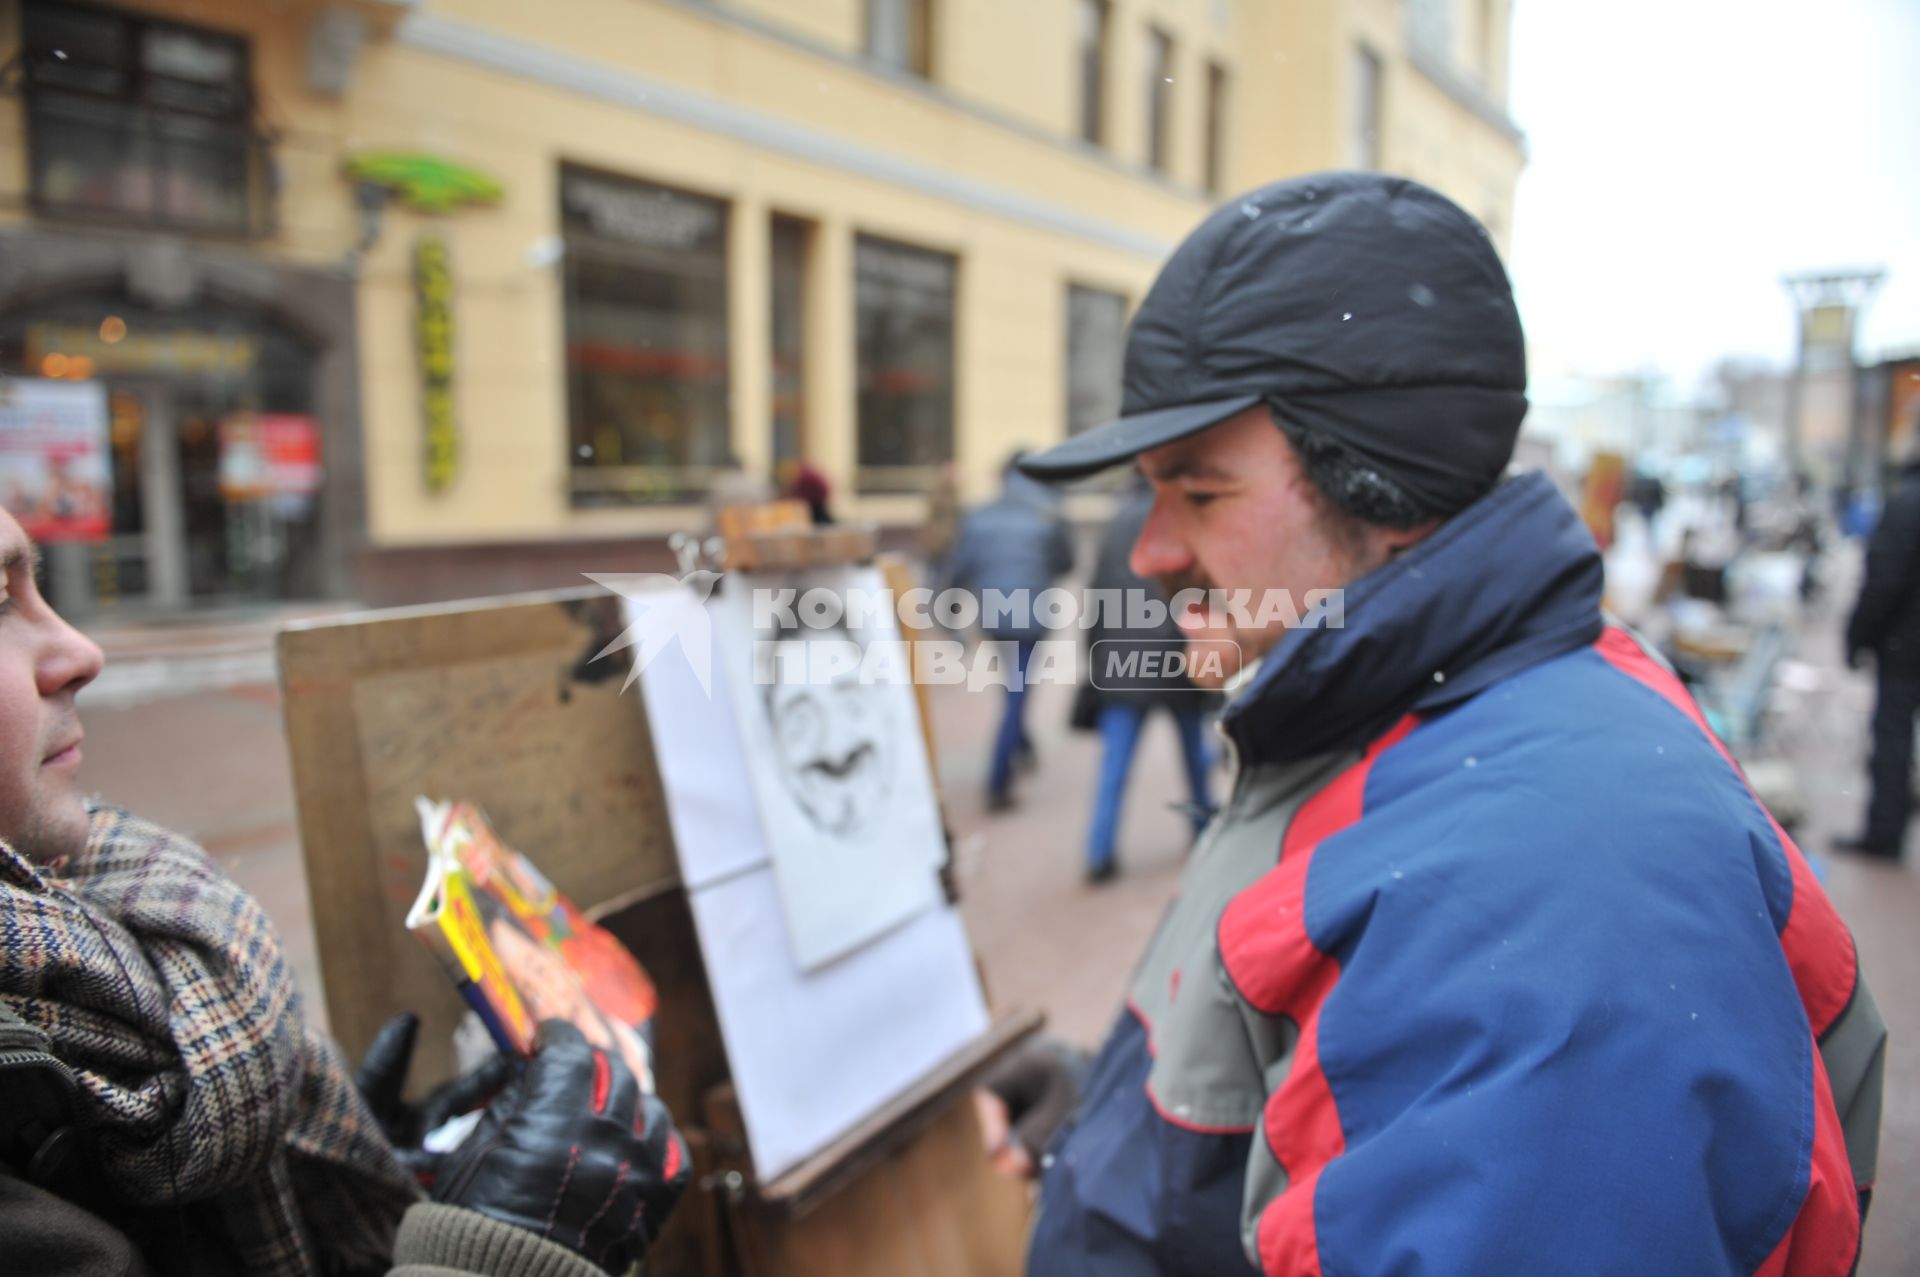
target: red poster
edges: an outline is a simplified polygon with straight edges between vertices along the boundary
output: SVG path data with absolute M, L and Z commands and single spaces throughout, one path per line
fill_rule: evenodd
M 100 383 L 0 377 L 0 501 L 31 537 L 43 542 L 104 540 L 110 533 L 112 488 L 106 389 Z
M 318 425 L 311 416 L 300 414 L 262 414 L 242 413 L 221 422 L 220 486 L 223 497 L 229 501 L 256 500 L 271 497 L 309 495 L 318 489 L 322 476 Z

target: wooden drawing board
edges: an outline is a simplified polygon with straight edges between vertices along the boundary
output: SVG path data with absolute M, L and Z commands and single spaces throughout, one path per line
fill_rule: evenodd
M 612 931 L 648 969 L 662 992 L 657 1028 L 657 1088 L 686 1131 L 702 1181 L 718 1167 L 743 1164 L 738 1134 L 707 1127 L 730 1076 L 686 896 L 679 877 L 646 721 L 620 655 L 591 660 L 622 628 L 619 598 L 592 586 L 577 589 L 336 618 L 289 627 L 278 640 L 287 730 L 316 937 L 332 1030 L 353 1059 L 391 1013 L 413 1009 L 424 1021 L 411 1087 L 417 1092 L 450 1074 L 449 1032 L 466 1010 L 429 953 L 402 925 L 426 864 L 412 801 L 415 794 L 478 800 L 508 844 L 529 852 L 553 882 Z M 1039 1025 L 1037 1015 L 1000 1016 L 989 1038 L 896 1100 L 783 1184 L 743 1186 L 738 1194 L 691 1191 L 650 1258 L 648 1273 L 666 1277 L 738 1273 L 756 1277 L 830 1271 L 853 1277 L 890 1277 L 905 1272 L 977 1277 L 1017 1274 L 1024 1240 L 1025 1192 L 991 1173 L 965 1093 L 982 1069 Z
M 405 931 L 404 916 L 419 888 L 426 863 L 412 797 L 471 798 L 480 803 L 508 844 L 528 851 L 548 876 L 581 907 L 678 882 L 646 726 L 631 694 L 619 695 L 626 668 L 619 656 L 589 660 L 621 626 L 617 598 L 592 586 L 577 590 L 442 607 L 400 610 L 294 626 L 280 635 L 279 654 L 303 850 L 331 1027 L 350 1057 L 357 1058 L 387 1014 L 414 1008 L 424 1019 L 415 1082 L 445 1076 L 451 1064 L 445 1039 L 465 1008 L 424 946 Z

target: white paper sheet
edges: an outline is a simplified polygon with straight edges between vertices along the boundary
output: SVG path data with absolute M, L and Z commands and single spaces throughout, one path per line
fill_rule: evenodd
M 732 707 L 730 685 L 710 647 L 708 687 L 703 689 L 684 642 L 711 642 L 711 628 L 703 606 L 690 590 L 676 589 L 625 600 L 630 625 L 642 609 L 649 611 L 649 622 L 683 637 L 649 657 L 640 678 L 685 886 L 694 893 L 708 884 L 769 863 L 769 855 L 745 771 L 744 757 Z
M 822 1148 L 988 1030 L 988 1017 L 974 972 L 972 953 L 958 916 L 943 904 L 917 914 L 911 921 L 813 974 L 801 972 L 791 961 L 773 871 L 768 867 L 693 894 L 692 904 L 758 1178 L 768 1181 Z
M 900 923 L 810 971 L 796 959 L 783 903 L 734 702 L 737 689 L 714 650 L 709 696 L 684 648 L 684 640 L 707 641 L 708 629 L 695 614 L 712 615 L 688 590 L 627 602 L 630 618 L 650 609 L 649 626 L 681 636 L 647 657 L 640 678 L 670 819 L 758 1176 L 769 1180 L 820 1150 L 988 1030 L 988 1017 L 969 944 L 957 914 L 936 897 Z M 913 755 L 923 770 L 927 763 L 915 720 Z M 916 847 L 923 874 L 932 875 L 933 854 Z

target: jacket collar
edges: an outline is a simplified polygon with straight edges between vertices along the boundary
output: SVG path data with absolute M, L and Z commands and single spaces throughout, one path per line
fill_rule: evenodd
M 1431 713 L 1456 705 L 1511 673 L 1593 642 L 1601 632 L 1602 565 L 1597 546 L 1573 510 L 1545 474 L 1534 472 L 1508 479 L 1410 550 L 1346 587 L 1344 627 L 1297 629 L 1285 637 L 1223 714 L 1223 725 L 1248 763 L 1284 762 L 1328 750 L 1361 746 L 1408 712 Z

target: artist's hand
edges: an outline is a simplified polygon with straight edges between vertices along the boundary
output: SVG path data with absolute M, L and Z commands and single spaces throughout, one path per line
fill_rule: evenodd
M 438 1201 L 474 1210 L 570 1248 L 609 1272 L 623 1273 L 645 1253 L 683 1191 L 690 1175 L 690 1161 L 664 1106 L 656 1097 L 642 1094 L 634 1076 L 618 1055 L 592 1046 L 571 1023 L 549 1019 L 539 1025 L 534 1056 L 488 1108 L 473 1133 L 444 1159 L 431 1194 Z
M 442 1084 L 415 1104 L 401 1098 L 419 1033 L 419 1016 L 405 1011 L 388 1019 L 376 1034 L 355 1075 L 356 1085 L 401 1161 L 425 1183 L 431 1183 L 439 1157 L 420 1147 L 425 1136 L 452 1118 L 475 1109 L 501 1090 L 513 1073 L 513 1059 L 502 1052 L 468 1073 Z
M 1026 1043 L 991 1070 L 973 1096 L 987 1151 L 996 1169 L 1011 1178 L 1032 1179 L 1039 1173 L 1041 1155 L 1078 1104 L 1080 1087 L 1088 1065 L 1084 1054 L 1057 1039 L 1041 1037 Z

